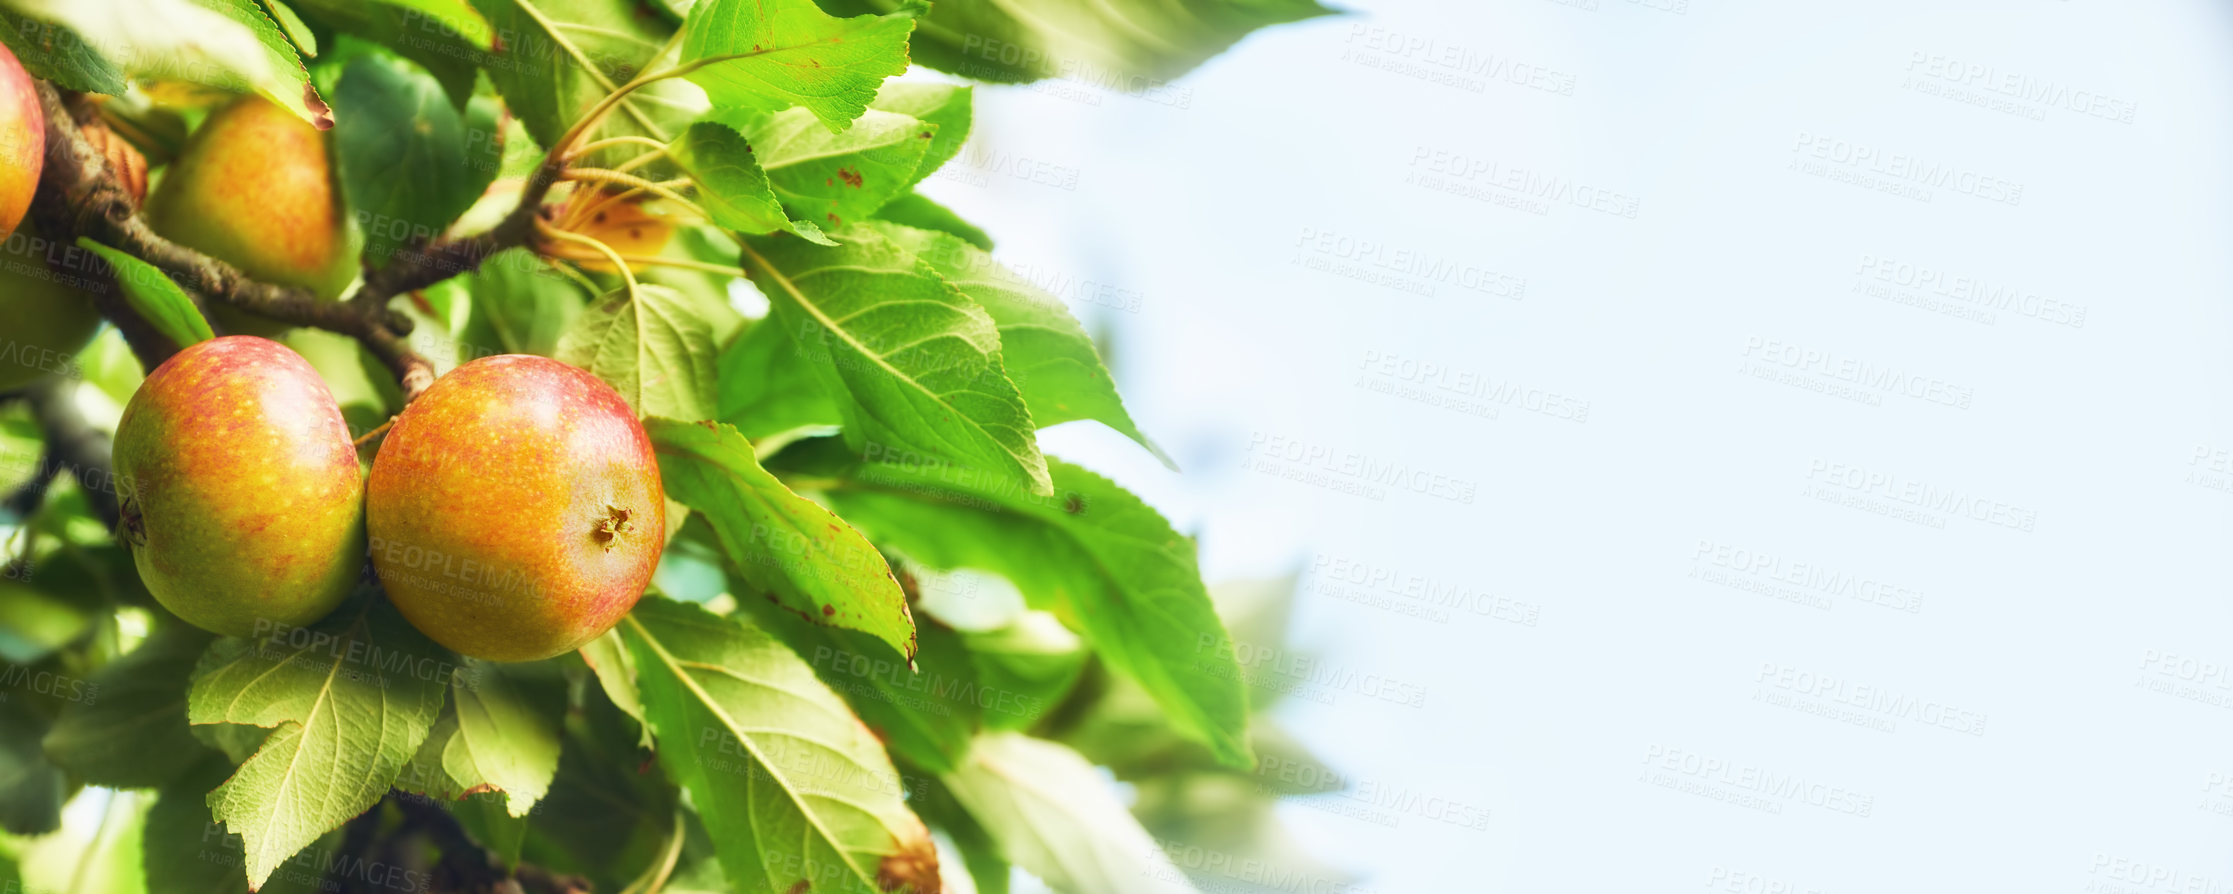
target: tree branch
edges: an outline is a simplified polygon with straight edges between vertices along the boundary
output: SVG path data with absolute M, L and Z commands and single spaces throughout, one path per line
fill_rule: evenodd
M 45 119 L 47 151 L 41 178 L 45 209 L 41 219 L 60 231 L 50 234 L 72 240 L 83 235 L 149 262 L 181 285 L 204 297 L 285 323 L 315 327 L 357 338 L 397 376 L 408 401 L 433 381 L 433 365 L 410 349 L 405 338 L 412 329 L 411 319 L 376 302 L 326 302 L 304 290 L 255 281 L 233 266 L 160 237 L 139 217 L 136 202 L 111 171 L 103 154 L 84 136 L 82 118 L 50 83 L 36 84 Z M 125 310 L 118 302 L 107 302 L 102 311 L 131 337 L 128 321 L 137 315 L 111 312 Z M 170 353 L 134 344 L 144 363 L 154 353 Z
M 383 267 L 368 272 L 363 284 L 349 301 L 353 304 L 382 306 L 393 297 L 432 285 L 459 274 L 475 271 L 489 257 L 506 249 L 530 245 L 545 197 L 560 178 L 562 167 L 550 156 L 528 180 L 514 209 L 494 227 L 477 235 L 440 240 L 400 255 Z

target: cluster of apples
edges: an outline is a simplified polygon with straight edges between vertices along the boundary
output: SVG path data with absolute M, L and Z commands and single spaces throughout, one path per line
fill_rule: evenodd
M 365 472 L 339 405 L 313 365 L 284 345 L 258 335 L 231 335 L 187 346 L 148 374 L 118 420 L 113 458 L 123 538 L 151 595 L 179 618 L 215 633 L 256 637 L 312 624 L 334 611 L 372 571 L 396 608 L 428 637 L 464 655 L 496 661 L 534 661 L 578 648 L 619 622 L 645 590 L 665 544 L 665 498 L 646 431 L 618 392 L 585 371 L 540 356 L 484 357 L 449 371 L 394 419 Z M 144 212 L 150 227 L 171 240 L 231 263 L 257 279 L 336 297 L 354 280 L 358 250 L 333 178 L 323 133 L 270 102 L 247 96 L 211 114 L 163 176 Z M 85 295 L 30 270 L 0 271 L 0 309 L 13 321 L 9 337 L 67 354 L 83 348 L 101 321 Z M 9 237 L 28 207 L 43 149 L 44 123 L 29 75 L 0 47 L 0 95 L 24 100 L 0 106 L 0 142 L 34 147 L 29 178 L 0 178 L 0 238 Z M 275 322 L 219 311 L 216 321 L 228 331 L 278 334 Z M 20 386 L 41 372 L 0 367 L 0 390 Z
M 191 346 L 156 367 L 128 403 L 118 425 L 114 456 L 124 537 L 148 589 L 164 607 L 196 626 L 227 635 L 266 635 L 313 623 L 331 612 L 358 586 L 367 558 L 391 601 L 422 633 L 462 654 L 495 661 L 531 661 L 571 651 L 612 628 L 644 592 L 664 546 L 664 503 L 656 461 L 648 437 L 619 393 L 587 372 L 540 356 L 500 355 L 466 363 L 442 377 L 397 417 L 364 475 L 340 408 L 309 362 L 277 342 L 254 336 L 226 336 Z

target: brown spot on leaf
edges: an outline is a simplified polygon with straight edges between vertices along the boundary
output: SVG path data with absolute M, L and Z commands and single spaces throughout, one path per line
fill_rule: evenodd
M 857 188 L 863 187 L 864 178 L 860 173 L 849 168 L 841 167 L 837 172 L 838 177 L 852 187 Z
M 842 222 L 841 221 L 838 215 L 834 213 L 828 213 L 826 216 L 833 226 L 838 225 Z
M 802 879 L 795 883 L 787 889 L 786 894 L 806 894 L 811 888 L 810 883 L 806 880 Z
M 321 99 L 314 86 L 307 82 L 303 86 L 303 102 L 304 108 L 312 113 L 312 122 L 316 129 L 322 131 L 331 129 L 334 125 L 330 106 Z
M 1081 514 L 1085 508 L 1082 496 L 1074 491 L 1066 495 L 1064 510 L 1067 514 L 1076 515 Z
M 835 614 L 834 606 L 830 604 L 825 604 L 821 607 L 821 611 L 824 617 L 829 617 Z

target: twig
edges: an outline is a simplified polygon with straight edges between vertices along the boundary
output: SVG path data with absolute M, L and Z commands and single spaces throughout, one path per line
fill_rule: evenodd
M 373 302 L 325 302 L 304 290 L 255 281 L 230 265 L 156 235 L 140 216 L 127 190 L 116 180 L 104 157 L 86 139 L 69 105 L 52 85 L 41 81 L 36 87 L 45 117 L 47 151 L 42 176 L 41 200 L 47 207 L 41 219 L 60 230 L 49 236 L 88 237 L 153 264 L 178 283 L 201 296 L 285 323 L 315 327 L 357 338 L 396 375 L 408 400 L 433 382 L 433 365 L 410 349 L 405 338 L 413 328 L 410 318 Z M 136 339 L 133 346 L 144 362 L 171 353 Z M 108 316 L 133 337 L 127 322 L 137 315 L 117 313 Z M 104 312 L 121 309 L 121 301 L 104 304 Z
M 547 159 L 528 180 L 514 209 L 490 230 L 473 236 L 439 240 L 400 255 L 384 266 L 366 273 L 365 281 L 348 303 L 361 306 L 382 306 L 393 297 L 421 289 L 458 275 L 476 270 L 488 257 L 510 248 L 528 245 L 550 189 L 559 181 L 563 166 Z

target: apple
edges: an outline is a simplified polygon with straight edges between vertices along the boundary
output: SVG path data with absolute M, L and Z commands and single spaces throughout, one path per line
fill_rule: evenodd
M 120 531 L 152 596 L 180 618 L 212 632 L 242 637 L 314 622 L 338 606 L 360 580 L 364 561 L 364 485 L 350 436 L 331 394 L 307 361 L 278 343 L 253 336 L 228 336 L 190 345 L 157 367 L 130 398 L 117 425 L 113 459 L 121 513 Z
M 148 199 L 144 217 L 157 234 L 235 266 L 257 281 L 306 289 L 324 300 L 338 297 L 355 278 L 360 239 L 348 219 L 323 132 L 278 105 L 256 96 L 244 96 L 213 113 L 195 132 Z M 216 322 L 228 330 L 274 334 L 286 327 L 220 306 L 215 309 Z
M 0 333 L 0 392 L 15 390 L 47 374 L 69 370 L 72 357 L 88 344 L 102 323 L 99 311 L 83 287 L 92 283 L 73 277 L 65 259 L 85 256 L 81 250 L 66 250 L 26 226 L 0 243 L 0 319 L 9 323 Z M 103 280 L 100 285 L 114 287 Z
M 43 168 L 45 144 L 44 117 L 32 78 L 9 49 L 0 45 L 0 238 L 5 238 L 20 224 L 29 208 Z
M 527 355 L 501 355 L 474 360 L 441 377 L 399 415 L 374 458 L 366 490 L 372 565 L 392 602 L 421 632 L 461 654 L 493 661 L 534 661 L 574 650 L 610 629 L 642 596 L 665 544 L 664 502 L 658 467 L 647 435 L 623 397 L 592 374 L 548 358 Z

